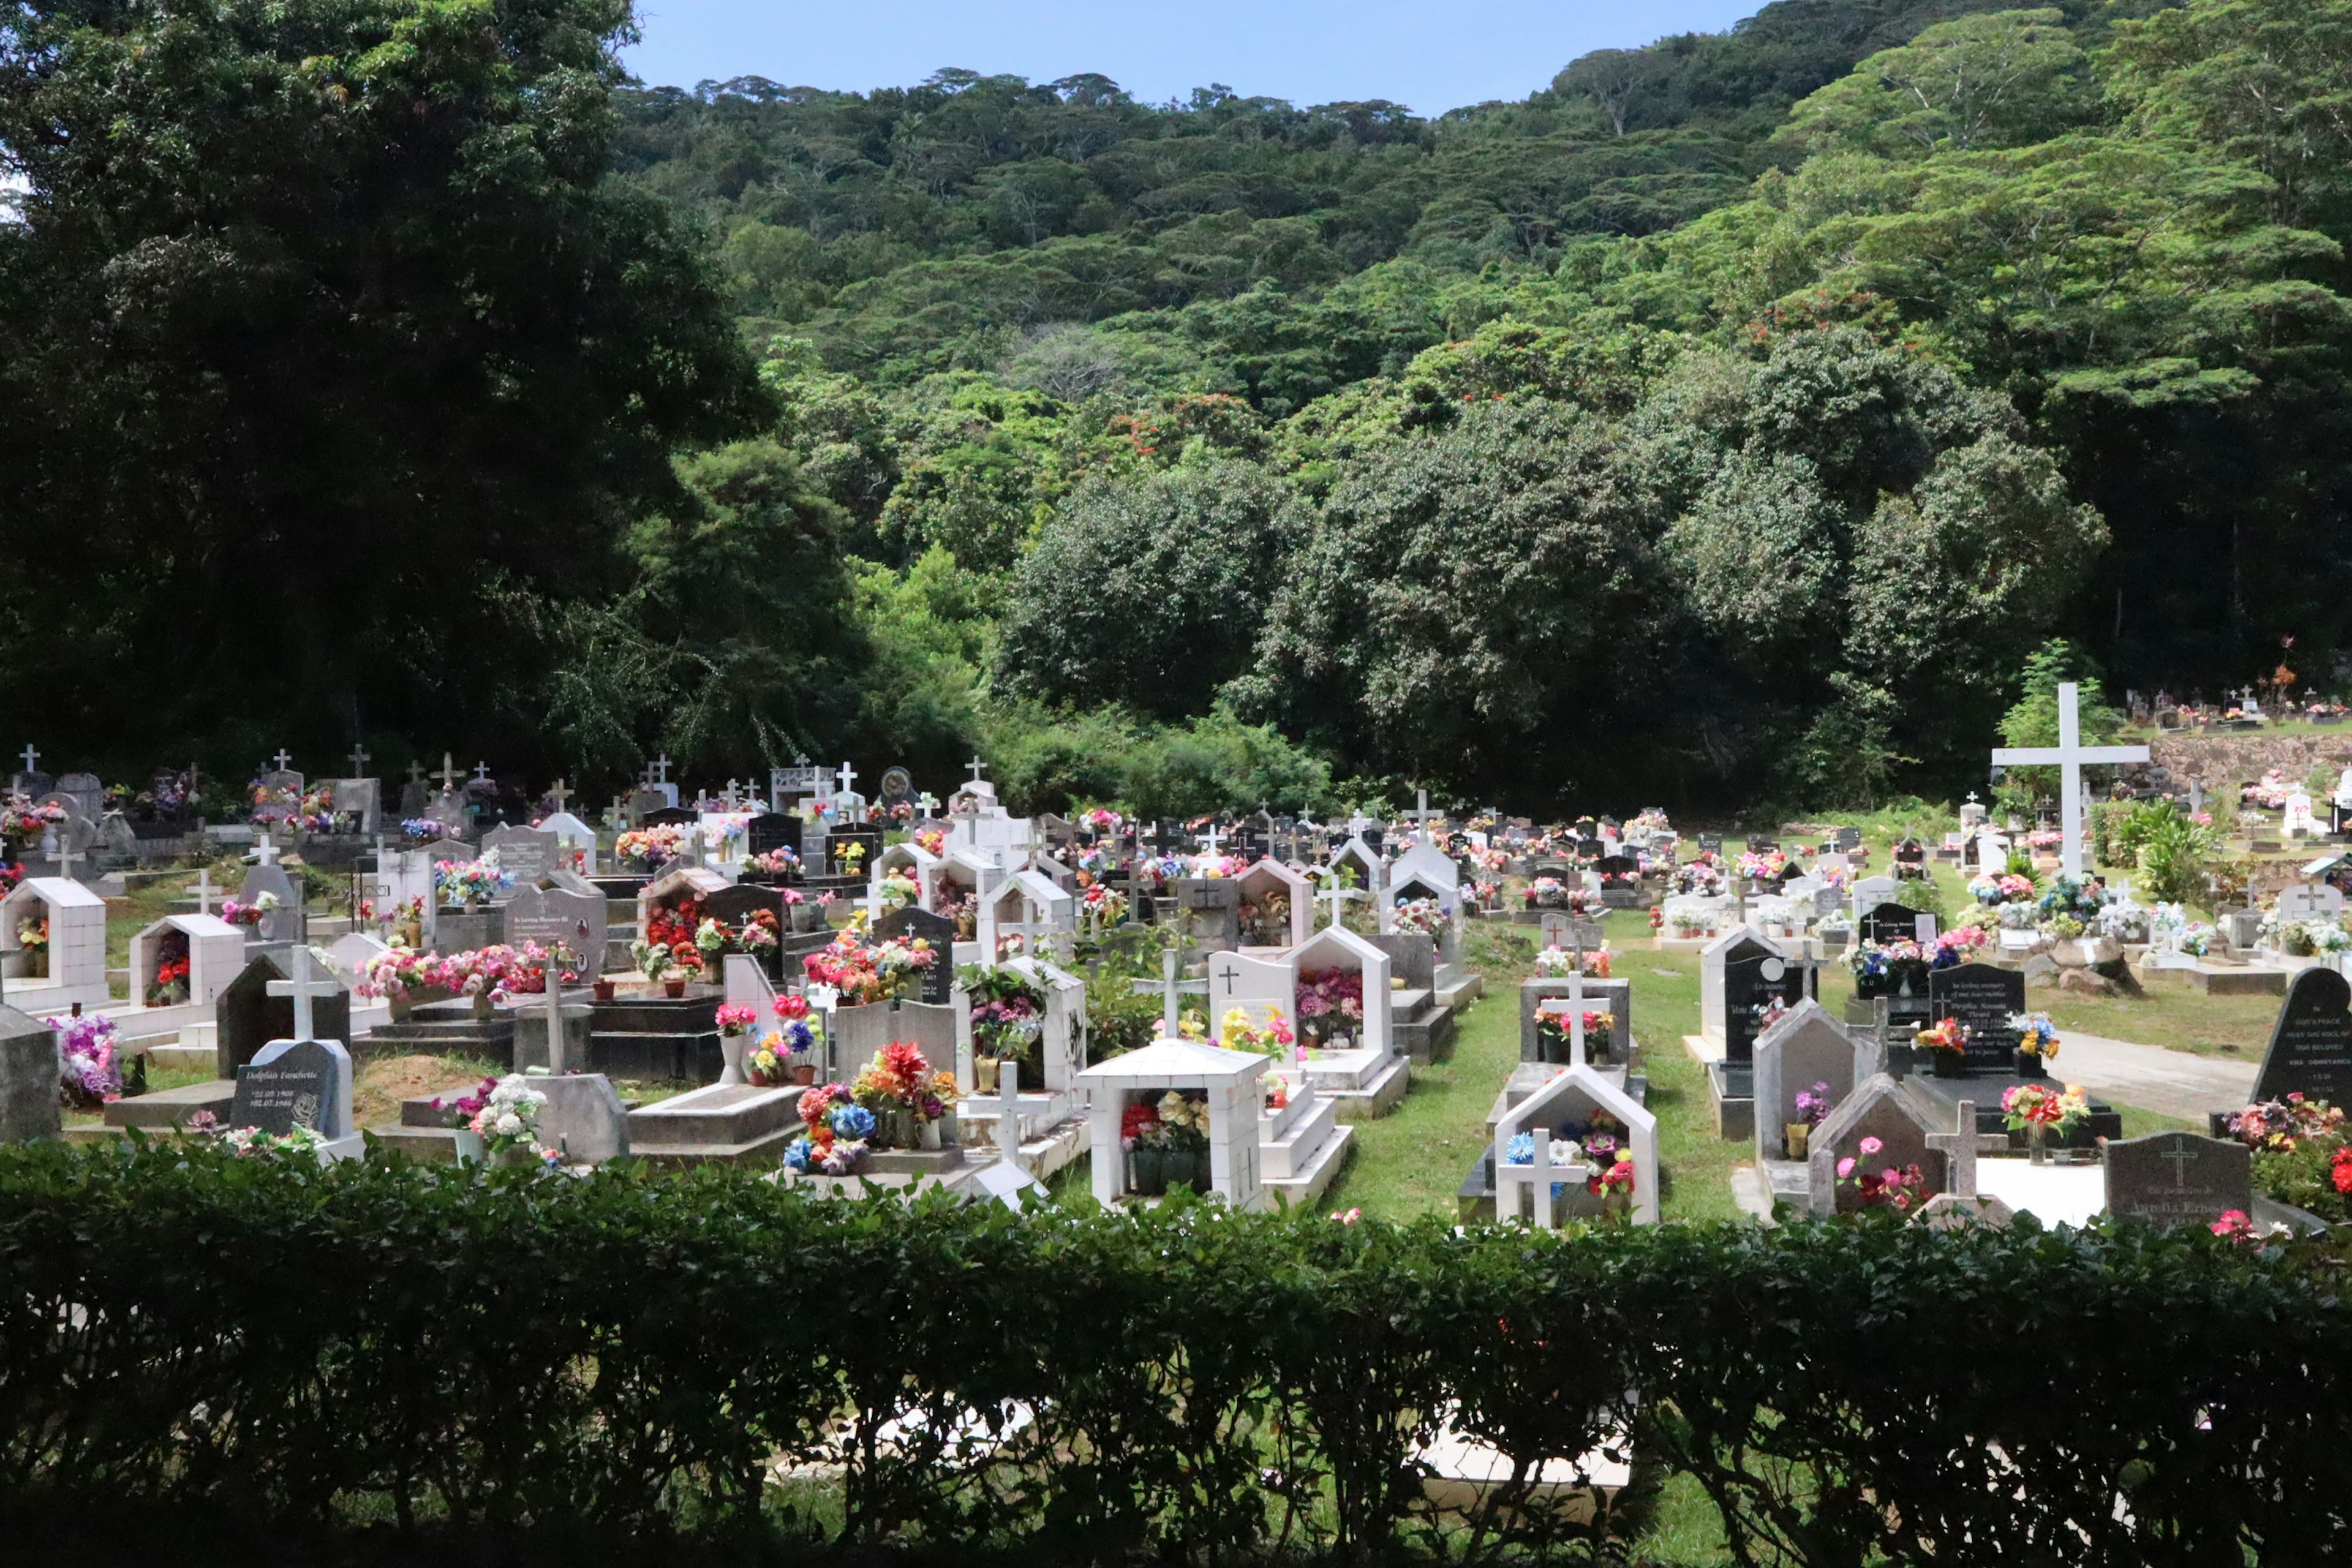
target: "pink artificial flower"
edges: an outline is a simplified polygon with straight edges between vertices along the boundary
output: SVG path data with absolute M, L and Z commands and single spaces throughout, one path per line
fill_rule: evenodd
M 1861 1142 L 1859 1147 L 1860 1152 L 1864 1156 L 1874 1155 L 1881 1152 L 1884 1146 L 1882 1141 L 1874 1136 L 1865 1136 Z

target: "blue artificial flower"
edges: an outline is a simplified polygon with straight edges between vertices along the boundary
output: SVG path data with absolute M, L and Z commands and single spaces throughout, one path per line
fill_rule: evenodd
M 837 1107 L 830 1112 L 828 1121 L 837 1138 L 853 1141 L 861 1141 L 872 1134 L 876 1126 L 876 1119 L 872 1111 L 864 1107 L 852 1104 Z
M 796 1138 L 787 1149 L 783 1157 L 783 1163 L 786 1168 L 796 1173 L 804 1173 L 808 1170 L 811 1159 L 812 1144 L 810 1139 L 804 1135 Z

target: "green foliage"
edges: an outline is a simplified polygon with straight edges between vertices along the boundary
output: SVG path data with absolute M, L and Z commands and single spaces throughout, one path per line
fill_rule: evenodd
M 1794 108 L 1781 139 L 1811 152 L 1843 147 L 1893 158 L 1918 157 L 1937 152 L 2021 146 L 2051 139 L 2093 118 L 2098 102 L 2084 53 L 2067 28 L 2063 13 L 2051 8 L 1971 15 L 1928 27 L 1900 47 L 1883 51 L 1860 62 L 1851 74 L 1812 94 Z
M 2138 889 L 2151 900 L 2179 902 L 2204 900 L 2221 839 L 2214 826 L 2195 822 L 2179 812 L 2168 810 L 2145 826 L 2138 846 Z
M 2053 638 L 2026 658 L 2019 684 L 2021 695 L 2001 718 L 2001 743 L 2011 748 L 2052 748 L 2061 743 L 2058 688 L 2063 683 L 2077 683 L 2078 740 L 2088 746 L 2111 743 L 2121 730 L 2124 715 L 2101 702 L 2099 669 L 2082 648 L 2062 638 Z M 2053 765 L 2011 766 L 1995 798 L 2009 809 L 2030 813 L 2040 798 L 2055 798 L 2062 785 L 2062 770 Z
M 809 1201 L 745 1170 L 609 1170 L 588 1181 L 377 1161 L 332 1166 L 136 1143 L 116 1152 L 36 1146 L 0 1152 L 0 1445 L 19 1480 L 0 1504 L 22 1549 L 89 1551 L 94 1534 L 160 1540 L 207 1523 L 264 1532 L 312 1561 L 342 1557 L 355 1512 L 400 1552 L 578 1561 L 621 1553 L 785 1550 L 866 1562 L 897 1549 L 1047 1561 L 1619 1560 L 1624 1512 L 1587 1520 L 1515 1477 L 1465 1519 L 1432 1510 L 1416 1458 L 1444 1411 L 1531 1468 L 1620 1440 L 1662 1475 L 1689 1478 L 1754 1560 L 1944 1564 L 1956 1539 L 2051 1542 L 2062 1563 L 2329 1561 L 2343 1554 L 2351 1466 L 2332 1413 L 2352 1397 L 2351 1320 L 2329 1247 L 2242 1249 L 2204 1233 L 2015 1228 L 1947 1235 L 1887 1221 L 1565 1232 L 1224 1213 L 1184 1199 L 1115 1216 L 1078 1200 L 1020 1215 L 947 1198 Z M 859 1312 L 779 1311 L 814 1281 L 854 1282 Z M 2036 1356 L 1985 1355 L 1986 1344 L 2038 1343 Z

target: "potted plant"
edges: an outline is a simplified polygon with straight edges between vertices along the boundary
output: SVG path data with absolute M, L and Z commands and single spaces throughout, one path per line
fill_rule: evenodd
M 1966 1050 L 1969 1035 L 1967 1028 L 1955 1017 L 1948 1017 L 1915 1034 L 1915 1046 L 1929 1053 L 1934 1075 L 1940 1078 L 1958 1078 L 1965 1075 Z
M 1837 1184 L 1853 1188 L 1864 1207 L 1885 1206 L 1905 1213 L 1927 1197 L 1925 1173 L 1916 1162 L 1904 1168 L 1888 1164 L 1873 1170 L 1863 1163 L 1874 1160 L 1885 1150 L 1882 1141 L 1874 1136 L 1864 1136 L 1858 1144 L 1858 1157 L 1848 1156 L 1836 1163 Z
M 511 1075 L 497 1081 L 469 1121 L 468 1129 L 481 1138 L 490 1165 L 528 1164 L 558 1156 L 559 1152 L 544 1149 L 539 1139 L 539 1117 L 547 1101 L 544 1094 L 531 1088 L 521 1075 Z
M 2089 1116 L 2084 1093 L 2079 1086 L 2068 1085 L 2062 1091 L 2041 1082 L 2015 1085 L 2004 1091 L 2002 1104 L 2010 1131 L 2026 1132 L 2032 1164 L 2042 1165 L 2048 1161 L 2047 1143 L 2053 1131 L 2062 1137 Z
M 2010 1026 L 2021 1032 L 2016 1059 L 2016 1070 L 2019 1077 L 2030 1080 L 2044 1079 L 2046 1063 L 2054 1058 L 2061 1043 L 2047 1015 L 2038 1014 L 2013 1015 L 2009 1021 Z
M 910 1041 L 887 1043 L 859 1073 L 851 1091 L 855 1101 L 873 1112 L 877 1121 L 876 1140 L 882 1147 L 906 1150 L 940 1148 L 943 1143 L 937 1126 L 956 1097 L 951 1075 L 935 1073 L 920 1048 Z
M 673 963 L 672 952 L 667 943 L 639 939 L 631 944 L 633 961 L 650 984 L 666 984 L 665 978 Z
M 1801 1090 L 1794 1097 L 1793 1105 L 1798 1120 L 1784 1124 L 1786 1157 L 1796 1162 L 1808 1159 L 1811 1131 L 1826 1120 L 1832 1107 L 1827 1081 L 1818 1081 L 1808 1090 Z
M 689 983 L 700 973 L 703 967 L 701 959 L 694 949 L 688 947 L 684 952 L 673 949 L 670 956 L 673 972 L 666 973 L 662 982 L 664 995 L 670 999 L 682 999 L 686 994 Z

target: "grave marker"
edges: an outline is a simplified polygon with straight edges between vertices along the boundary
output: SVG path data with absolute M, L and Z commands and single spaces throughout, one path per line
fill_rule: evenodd
M 1956 1017 L 1969 1030 L 1965 1061 L 1969 1071 L 2012 1074 L 2020 1033 L 2009 1025 L 2010 1016 L 2025 1011 L 2025 977 L 2021 970 L 2002 969 L 1988 964 L 1968 963 L 1931 973 L 1928 978 L 1928 1004 L 1933 1018 Z
M 2242 1143 L 2175 1131 L 2106 1142 L 2102 1149 L 2108 1213 L 2117 1219 L 2136 1221 L 2164 1229 L 2212 1223 L 2230 1211 L 2250 1213 L 2253 1203 L 2251 1181 L 2251 1151 Z
M 2302 972 L 2292 984 L 2277 1018 L 2253 1095 L 2257 1101 L 2282 1100 L 2294 1091 L 2340 1107 L 2352 1102 L 2352 988 L 2341 973 L 2315 966 Z

